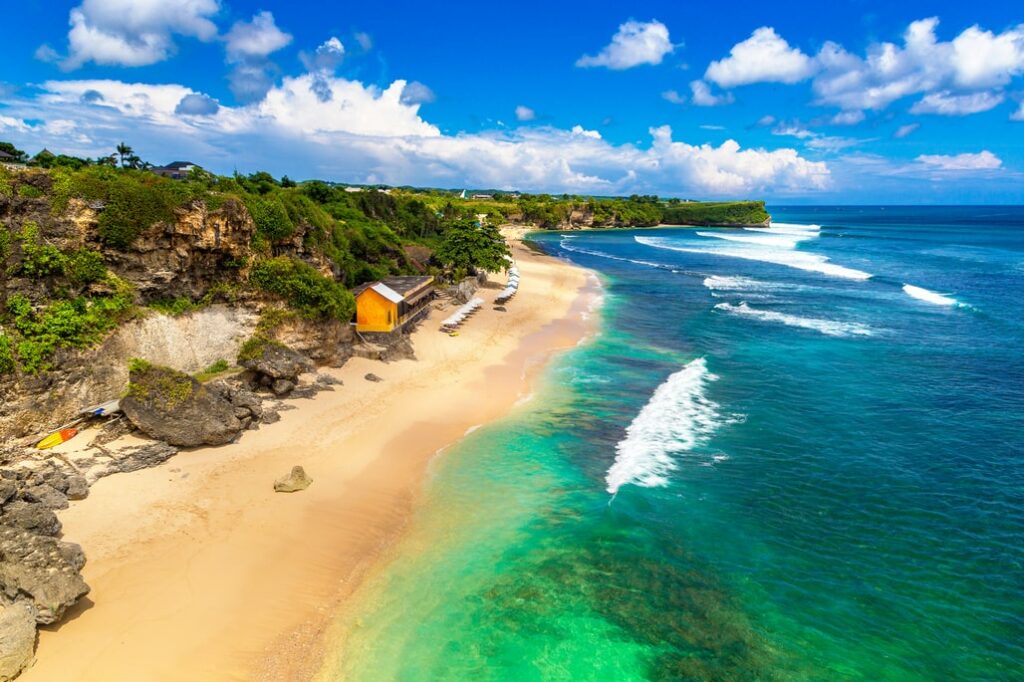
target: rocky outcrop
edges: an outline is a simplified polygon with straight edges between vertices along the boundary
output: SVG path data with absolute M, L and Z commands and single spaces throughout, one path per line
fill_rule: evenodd
M 16 677 L 33 662 L 36 637 L 36 621 L 29 607 L 23 604 L 13 604 L 6 606 L 0 605 L 0 682 L 8 682 Z
M 243 352 L 239 359 L 239 364 L 248 370 L 246 377 L 251 386 L 270 389 L 276 396 L 287 396 L 298 384 L 300 375 L 314 370 L 315 366 L 309 358 L 279 342 L 263 339 L 254 339 Z
M 61 541 L 55 538 L 12 528 L 0 526 L 0 598 L 8 604 L 25 604 L 30 608 L 38 624 L 51 624 L 58 621 L 66 610 L 90 590 L 79 573 L 85 562 L 85 556 L 78 545 Z
M 128 394 L 121 400 L 121 407 L 128 419 L 141 431 L 150 437 L 178 447 L 195 447 L 203 445 L 221 445 L 231 442 L 245 427 L 235 413 L 235 406 L 218 391 L 208 388 L 188 375 L 166 367 L 144 364 L 140 364 L 131 370 Z
M 304 490 L 310 486 L 312 481 L 302 466 L 294 466 L 288 475 L 276 480 L 274 484 L 274 488 L 275 492 L 289 493 Z

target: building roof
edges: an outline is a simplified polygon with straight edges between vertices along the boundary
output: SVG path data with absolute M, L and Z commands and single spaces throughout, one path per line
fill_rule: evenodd
M 371 288 L 377 293 L 392 302 L 398 303 L 404 300 L 411 294 L 416 292 L 433 281 L 433 276 L 397 276 L 386 278 L 378 282 L 372 282 L 361 285 L 353 291 L 356 296 Z
M 12 155 L 2 150 L 0 150 L 0 160 L 12 159 L 17 158 Z
M 185 161 L 175 161 L 164 166 L 155 168 L 152 170 L 179 170 L 196 166 L 194 163 Z

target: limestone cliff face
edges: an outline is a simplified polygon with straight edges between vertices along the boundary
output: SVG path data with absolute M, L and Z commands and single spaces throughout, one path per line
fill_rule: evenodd
M 32 434 L 71 421 L 81 409 L 120 397 L 128 383 L 128 361 L 137 357 L 190 373 L 199 371 L 222 359 L 233 363 L 243 342 L 252 335 L 259 318 L 258 310 L 241 306 L 213 305 L 198 311 L 175 317 L 153 312 L 120 327 L 97 347 L 82 351 L 62 351 L 55 360 L 55 369 L 36 376 L 25 376 L 0 384 L 0 440 Z

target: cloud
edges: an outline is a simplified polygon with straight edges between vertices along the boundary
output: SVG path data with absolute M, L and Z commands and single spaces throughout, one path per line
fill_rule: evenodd
M 756 127 L 769 127 L 776 123 L 776 117 L 772 115 L 764 115 L 753 125 Z
M 1011 114 L 1010 119 L 1014 121 L 1024 121 L 1024 102 L 1022 102 L 1019 107 L 1015 112 Z
M 813 87 L 818 103 L 839 106 L 848 110 L 883 109 L 899 99 L 918 94 L 933 94 L 931 101 L 927 96 L 918 103 L 920 112 L 935 113 L 983 111 L 979 106 L 989 104 L 1002 95 L 997 90 L 1024 72 L 1024 24 L 997 35 L 973 25 L 948 42 L 939 41 L 935 33 L 939 20 L 934 17 L 912 22 L 904 33 L 902 46 L 887 42 L 872 44 L 863 58 L 848 52 L 840 45 L 830 42 L 825 44 L 816 58 L 821 70 L 814 80 Z
M 521 127 L 515 130 L 449 135 L 419 116 L 418 106 L 401 101 L 408 84 L 399 79 L 384 89 L 343 78 L 327 77 L 332 99 L 322 102 L 313 90 L 313 74 L 303 74 L 274 85 L 262 100 L 244 106 L 221 106 L 210 116 L 184 116 L 175 112 L 188 95 L 203 95 L 183 86 L 128 83 L 117 81 L 52 81 L 41 85 L 42 95 L 10 101 L 0 125 L 15 144 L 28 140 L 63 152 L 93 156 L 115 145 L 125 130 L 132 130 L 131 144 L 144 156 L 174 149 L 176 156 L 189 156 L 214 169 L 261 168 L 274 172 L 358 182 L 373 177 L 390 184 L 444 184 L 621 194 L 681 191 L 706 196 L 749 196 L 770 191 L 776 194 L 813 194 L 830 185 L 828 164 L 806 160 L 795 149 L 745 149 L 732 139 L 714 147 L 674 140 L 669 126 L 650 128 L 650 145 L 613 144 L 579 125 L 567 130 L 546 126 Z M 100 93 L 103 99 L 94 105 L 81 104 L 82 95 L 90 90 Z M 74 130 L 58 135 L 58 121 L 74 121 Z
M 792 84 L 810 77 L 815 69 L 815 62 L 808 56 L 779 36 L 772 27 L 762 27 L 755 30 L 748 39 L 735 45 L 730 52 L 730 56 L 718 61 L 713 61 L 707 68 L 704 78 L 725 88 L 729 88 L 759 82 L 775 82 Z
M 230 89 L 236 98 L 243 103 L 253 102 L 262 98 L 274 84 L 274 73 L 278 67 L 267 57 L 291 43 L 293 37 L 279 29 L 271 12 L 262 11 L 255 14 L 250 21 L 240 21 L 235 23 L 225 37 L 226 61 L 235 65 L 228 77 Z M 344 49 L 336 38 L 321 45 L 309 60 L 315 66 L 318 59 L 326 63 L 340 59 Z M 313 82 L 316 87 L 314 91 L 320 98 L 328 98 L 330 93 L 322 78 L 316 77 Z
M 517 120 L 523 122 L 532 121 L 536 119 L 536 114 L 534 110 L 524 105 L 518 105 L 515 109 L 515 115 Z
M 713 131 L 722 131 L 726 130 L 725 126 L 719 125 L 707 124 L 703 124 L 699 126 L 701 129 Z
M 87 90 L 81 95 L 80 100 L 83 104 L 93 104 L 101 102 L 104 100 L 102 93 L 96 90 Z
M 855 125 L 865 120 L 865 115 L 862 111 L 854 110 L 852 111 L 844 111 L 836 114 L 828 121 L 833 125 Z
M 963 116 L 990 110 L 994 108 L 1004 101 L 1005 97 L 1002 93 L 992 92 L 979 92 L 963 95 L 955 95 L 948 91 L 932 93 L 925 96 L 911 107 L 910 113 L 917 114 L 934 114 L 950 116 Z
M 316 48 L 312 55 L 301 51 L 300 59 L 308 71 L 328 71 L 332 73 L 341 65 L 345 56 L 345 47 L 337 37 L 331 37 Z
M 173 36 L 178 35 L 193 37 L 206 41 L 213 39 L 218 30 L 210 18 L 220 10 L 219 0 L 83 0 L 82 4 L 70 11 L 69 20 L 71 27 L 68 34 L 68 55 L 60 65 L 67 70 L 73 70 L 91 61 L 101 65 L 141 66 L 166 60 L 175 50 Z M 42 46 L 36 57 L 47 58 L 56 57 L 56 53 Z
M 673 52 L 675 48 L 670 39 L 667 27 L 659 21 L 641 22 L 630 20 L 620 25 L 611 42 L 596 55 L 584 55 L 577 60 L 576 67 L 604 67 L 614 70 L 623 70 L 646 64 L 655 65 L 660 64 L 665 56 Z
M 1002 160 L 988 150 L 977 153 L 963 153 L 956 155 L 921 155 L 916 158 L 917 162 L 933 169 L 945 171 L 974 171 L 999 169 L 1002 165 Z
M 371 50 L 373 46 L 373 41 L 371 36 L 365 32 L 355 32 L 354 38 L 364 52 Z
M 240 21 L 235 23 L 225 37 L 227 54 L 229 61 L 236 62 L 252 58 L 263 58 L 288 45 L 292 40 L 292 36 L 282 31 L 277 27 L 272 13 L 267 11 L 260 11 L 248 22 Z
M 920 123 L 915 122 L 901 126 L 893 133 L 893 137 L 897 139 L 902 139 L 907 137 L 920 128 Z
M 179 102 L 175 109 L 175 114 L 195 116 L 210 116 L 216 114 L 220 107 L 219 103 L 215 100 L 204 94 L 191 93 L 184 96 Z
M 61 55 L 53 48 L 47 44 L 42 44 L 34 51 L 34 58 L 45 63 L 58 63 L 61 59 Z
M 433 102 L 437 99 L 435 93 L 426 85 L 417 81 L 412 81 L 407 83 L 402 93 L 400 100 L 403 104 L 424 104 Z
M 667 90 L 662 93 L 662 98 L 667 101 L 673 104 L 680 105 L 686 104 L 687 100 L 686 96 L 681 95 L 675 90 Z
M 721 95 L 714 95 L 708 85 L 702 81 L 698 80 L 693 80 L 690 85 L 692 96 L 691 100 L 694 105 L 708 107 L 718 106 L 728 104 L 734 102 L 734 96 L 730 93 L 725 93 Z
M 800 139 L 809 139 L 817 136 L 818 134 L 808 129 L 798 122 L 780 122 L 771 131 L 773 135 L 780 136 L 791 136 Z

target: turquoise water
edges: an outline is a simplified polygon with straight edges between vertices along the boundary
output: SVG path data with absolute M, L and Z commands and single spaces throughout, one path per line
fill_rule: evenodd
M 554 361 L 534 399 L 503 420 L 478 430 L 437 460 L 424 504 L 394 562 L 365 591 L 331 676 L 362 680 L 938 680 L 1024 680 L 1024 208 L 848 208 L 772 209 L 776 224 L 770 231 L 695 229 L 538 235 L 544 249 L 601 272 L 606 294 L 599 337 Z

